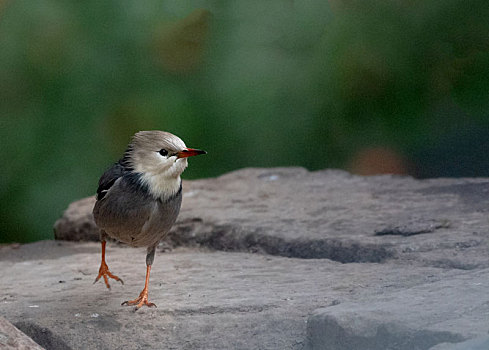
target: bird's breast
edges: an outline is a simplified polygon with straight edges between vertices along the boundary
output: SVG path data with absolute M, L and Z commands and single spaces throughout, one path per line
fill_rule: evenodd
M 97 202 L 94 211 L 94 215 L 97 225 L 102 229 L 106 231 L 109 236 L 135 247 L 145 247 L 152 246 L 156 244 L 165 237 L 175 222 L 180 210 L 182 196 L 180 191 L 175 195 L 165 201 L 159 199 L 155 199 L 151 196 L 140 196 L 122 187 L 113 190 L 104 199 Z

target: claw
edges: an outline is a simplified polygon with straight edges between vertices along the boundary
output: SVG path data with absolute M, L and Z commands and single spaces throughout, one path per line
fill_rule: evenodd
M 106 241 L 102 239 L 101 243 L 102 251 L 102 257 L 101 264 L 99 269 L 99 273 L 95 280 L 93 284 L 94 284 L 102 277 L 104 278 L 104 282 L 109 290 L 111 288 L 107 278 L 111 278 L 124 284 L 124 282 L 118 276 L 114 275 L 110 272 L 108 267 L 105 261 L 105 255 Z
M 136 305 L 134 311 L 136 311 L 143 306 L 152 307 L 157 307 L 156 304 L 152 303 L 148 301 L 148 292 L 146 288 L 145 288 L 136 299 L 127 301 L 124 301 L 124 302 L 120 304 L 124 306 L 129 306 Z
M 105 284 L 109 290 L 111 288 L 109 283 L 107 278 L 111 278 L 119 282 L 121 282 L 121 284 L 124 284 L 123 280 L 110 272 L 108 267 L 104 260 L 103 260 L 99 269 L 99 273 L 94 282 L 94 284 L 102 277 L 103 277 Z
M 125 305 L 129 306 L 132 305 L 136 305 L 134 312 L 135 311 L 136 311 L 144 305 L 148 306 L 149 307 L 155 307 L 157 306 L 153 303 L 148 302 L 148 288 L 151 265 L 147 265 L 147 269 L 146 276 L 145 285 L 138 298 L 137 298 L 133 300 L 125 301 L 120 305 Z

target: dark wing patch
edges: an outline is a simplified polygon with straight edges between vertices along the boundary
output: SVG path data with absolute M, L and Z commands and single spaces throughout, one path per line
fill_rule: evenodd
M 114 164 L 111 168 L 104 172 L 99 181 L 99 185 L 97 191 L 97 195 L 96 197 L 98 201 L 104 198 L 108 190 L 110 189 L 117 179 L 124 175 L 126 171 L 123 165 L 119 162 Z
M 149 196 L 149 186 L 141 181 L 141 173 L 126 171 L 123 175 L 123 182 L 121 182 L 121 186 L 125 191 L 137 194 L 138 195 L 146 197 Z

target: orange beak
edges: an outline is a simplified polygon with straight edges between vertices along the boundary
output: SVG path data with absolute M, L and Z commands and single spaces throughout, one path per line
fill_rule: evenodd
M 197 149 L 187 148 L 177 153 L 177 157 L 180 158 L 184 158 L 198 155 L 205 154 L 208 152 L 201 150 Z

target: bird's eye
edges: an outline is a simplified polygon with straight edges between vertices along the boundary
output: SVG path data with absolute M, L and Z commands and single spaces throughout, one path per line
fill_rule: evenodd
M 168 151 L 165 149 L 161 149 L 158 153 L 163 156 L 167 156 L 168 155 Z

